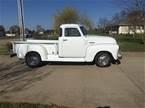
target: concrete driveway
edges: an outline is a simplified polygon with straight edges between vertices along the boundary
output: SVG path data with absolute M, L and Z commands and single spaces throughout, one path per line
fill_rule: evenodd
M 0 101 L 21 102 L 29 102 L 46 104 L 53 103 L 70 107 L 77 108 L 96 108 L 100 106 L 110 106 L 110 108 L 144 108 L 145 100 L 144 101 L 145 92 L 144 77 L 145 73 L 144 69 L 145 53 L 125 53 L 121 65 L 113 65 L 108 68 L 99 68 L 94 65 L 90 65 L 82 63 L 72 64 L 74 63 L 56 63 L 48 64 L 44 66 L 39 68 L 33 69 L 28 68 L 24 63 L 15 58 L 10 58 L 7 56 L 0 56 Z

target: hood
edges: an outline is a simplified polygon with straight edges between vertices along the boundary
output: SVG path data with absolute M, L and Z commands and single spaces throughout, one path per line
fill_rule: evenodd
M 114 38 L 105 36 L 101 36 L 91 35 L 87 35 L 86 37 L 90 43 L 91 42 L 98 44 L 117 44 L 116 40 Z

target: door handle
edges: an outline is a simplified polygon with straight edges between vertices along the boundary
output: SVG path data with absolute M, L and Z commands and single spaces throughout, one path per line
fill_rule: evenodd
M 91 44 L 95 44 L 95 42 L 88 42 Z
M 63 39 L 63 41 L 69 41 L 67 39 Z

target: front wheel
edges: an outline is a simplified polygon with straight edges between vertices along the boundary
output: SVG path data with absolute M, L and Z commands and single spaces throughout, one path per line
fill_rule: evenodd
M 111 65 L 111 57 L 108 53 L 104 52 L 102 52 L 98 54 L 95 58 L 95 62 L 97 66 L 102 67 L 107 67 Z
M 41 58 L 39 54 L 35 52 L 30 52 L 26 55 L 25 60 L 27 65 L 32 68 L 40 66 L 42 63 Z

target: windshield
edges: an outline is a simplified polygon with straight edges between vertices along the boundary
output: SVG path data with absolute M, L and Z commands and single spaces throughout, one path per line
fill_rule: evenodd
M 81 32 L 82 30 L 83 35 L 87 35 L 87 31 L 85 27 L 84 26 L 80 26 Z

